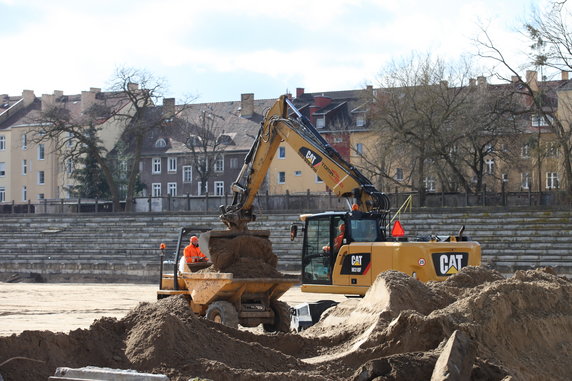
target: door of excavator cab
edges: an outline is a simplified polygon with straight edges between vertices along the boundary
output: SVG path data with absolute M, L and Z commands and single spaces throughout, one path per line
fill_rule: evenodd
M 307 217 L 305 221 L 304 240 L 302 255 L 302 277 L 303 283 L 316 284 L 332 284 L 332 269 L 335 262 L 335 258 L 339 249 L 343 242 L 345 225 L 344 220 L 345 213 L 325 213 Z

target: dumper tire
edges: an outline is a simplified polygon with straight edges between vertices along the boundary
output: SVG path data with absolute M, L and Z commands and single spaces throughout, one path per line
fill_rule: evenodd
M 263 324 L 263 329 L 267 332 L 290 332 L 291 318 L 291 310 L 290 306 L 286 303 L 281 301 L 271 301 L 271 307 L 274 313 L 274 323 L 269 323 Z
M 230 302 L 224 301 L 216 301 L 209 305 L 205 315 L 207 319 L 224 325 L 230 327 L 234 328 L 238 328 L 238 313 L 236 309 Z

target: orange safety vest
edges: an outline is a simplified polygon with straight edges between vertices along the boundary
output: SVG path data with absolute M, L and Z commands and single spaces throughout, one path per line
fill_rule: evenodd
M 191 245 L 186 246 L 184 250 L 184 255 L 186 259 L 186 263 L 190 263 L 199 262 L 200 258 L 207 258 L 198 246 L 194 246 L 193 244 L 189 244 Z

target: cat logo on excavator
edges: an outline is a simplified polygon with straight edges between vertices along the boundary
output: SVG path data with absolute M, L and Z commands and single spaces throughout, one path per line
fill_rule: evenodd
M 449 253 L 433 253 L 432 257 L 435 269 L 438 276 L 447 276 L 458 273 L 462 268 L 468 265 L 468 252 L 451 252 Z

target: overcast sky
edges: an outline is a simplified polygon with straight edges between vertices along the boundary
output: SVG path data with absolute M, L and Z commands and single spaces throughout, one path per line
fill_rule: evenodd
M 167 81 L 165 96 L 181 99 L 186 96 L 198 97 L 196 103 L 238 100 L 241 93 L 254 93 L 256 98 L 273 98 L 301 87 L 310 92 L 357 89 L 369 84 L 376 85 L 377 74 L 390 60 L 408 56 L 414 52 L 429 53 L 447 59 L 455 59 L 474 50 L 471 40 L 477 36 L 479 23 L 486 26 L 494 38 L 504 46 L 514 48 L 519 37 L 516 31 L 532 8 L 545 0 L 291 0 L 285 1 L 259 0 L 0 0 L 0 94 L 20 95 L 23 89 L 35 90 L 36 95 L 61 90 L 66 94 L 77 94 L 92 87 L 106 88 L 116 68 L 121 66 L 141 68 Z

